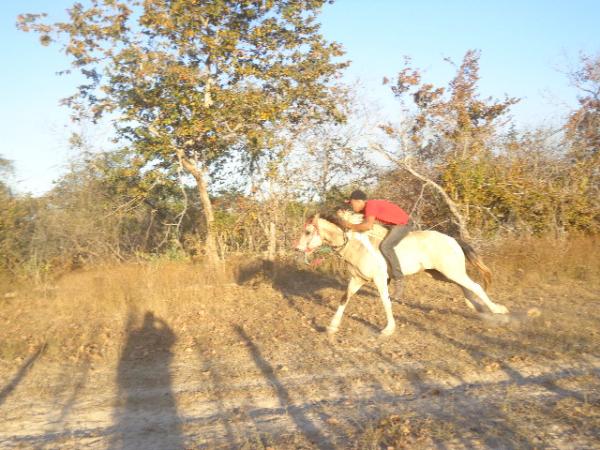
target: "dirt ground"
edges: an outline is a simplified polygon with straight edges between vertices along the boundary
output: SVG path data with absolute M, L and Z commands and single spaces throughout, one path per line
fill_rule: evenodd
M 263 449 L 536 448 L 583 449 L 600 448 L 600 284 L 586 272 L 572 278 L 530 276 L 515 266 L 503 271 L 490 291 L 492 298 L 512 311 L 506 319 L 468 310 L 458 288 L 421 274 L 407 279 L 403 299 L 393 304 L 398 329 L 390 338 L 378 336 L 386 321 L 374 288 L 366 285 L 349 304 L 338 335 L 330 339 L 325 331 L 344 288 L 344 276 L 283 261 L 268 269 L 256 261 L 242 265 L 230 281 L 192 283 L 189 276 L 174 275 L 159 290 L 161 269 L 145 273 L 147 278 L 120 288 L 115 272 L 101 271 L 71 274 L 46 291 L 19 289 L 0 300 L 1 353 L 0 368 L 0 448 Z M 73 298 L 71 315 L 56 319 L 57 310 L 67 309 L 64 298 Z M 86 295 L 98 305 L 87 310 L 75 300 Z M 112 309 L 101 306 L 117 295 L 124 300 Z M 149 302 L 150 291 L 164 303 Z

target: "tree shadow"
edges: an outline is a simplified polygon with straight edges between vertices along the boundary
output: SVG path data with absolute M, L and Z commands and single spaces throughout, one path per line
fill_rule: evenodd
M 68 383 L 73 385 L 73 389 L 68 399 L 64 404 L 64 405 L 61 409 L 60 415 L 56 421 L 61 426 L 63 425 L 65 420 L 71 412 L 76 402 L 79 395 L 84 388 L 87 382 L 91 364 L 89 359 L 86 359 L 83 365 L 80 369 L 77 374 L 77 379 L 74 384 L 72 383 Z M 71 368 L 66 369 L 71 371 Z
M 154 316 L 149 310 L 145 315 L 142 326 L 138 329 L 134 329 L 134 314 L 130 311 L 126 328 L 127 339 L 122 352 L 117 371 L 118 397 L 114 414 L 115 432 L 110 447 L 128 449 L 177 449 L 184 448 L 181 426 L 181 420 L 178 415 L 175 398 L 172 389 L 172 380 L 170 369 L 173 356 L 171 349 L 177 338 L 165 321 Z
M 210 380 L 210 386 L 212 401 L 216 404 L 217 410 L 216 416 L 222 422 L 222 426 L 225 432 L 225 437 L 230 448 L 235 448 L 237 443 L 236 430 L 232 422 L 228 416 L 230 413 L 226 406 L 226 402 L 227 398 L 222 389 L 223 386 L 227 386 L 228 379 L 220 373 L 211 363 L 211 359 L 205 359 L 202 350 L 205 346 L 199 338 L 195 338 L 195 344 L 200 361 L 205 360 L 200 367 L 201 371 L 209 376 Z M 210 436 L 203 435 L 203 438 L 207 441 L 209 441 Z
M 33 366 L 46 349 L 46 343 L 40 345 L 34 354 L 29 357 L 22 366 L 14 377 L 0 392 L 0 405 L 2 405 L 20 383 L 22 380 L 32 368 Z
M 334 449 L 335 447 L 333 443 L 306 414 L 305 407 L 294 405 L 289 392 L 284 385 L 278 378 L 273 367 L 263 356 L 259 348 L 241 326 L 237 325 L 233 328 L 246 345 L 250 352 L 255 364 L 264 377 L 273 388 L 278 398 L 280 406 L 291 418 L 295 424 L 298 431 L 305 435 L 308 440 L 312 442 L 320 449 Z
M 465 448 L 477 447 L 479 440 L 488 448 L 536 448 L 536 444 L 531 439 L 531 435 L 520 430 L 520 424 L 510 415 L 510 408 L 506 411 L 497 406 L 498 400 L 486 399 L 485 393 L 482 398 L 479 391 L 486 388 L 507 389 L 512 386 L 523 388 L 539 388 L 554 395 L 554 401 L 569 398 L 581 404 L 587 403 L 585 396 L 575 390 L 562 387 L 557 382 L 570 376 L 593 374 L 598 377 L 599 369 L 567 370 L 558 369 L 550 373 L 541 375 L 524 375 L 508 363 L 493 356 L 493 346 L 503 347 L 511 344 L 500 339 L 482 335 L 476 335 L 479 344 L 467 343 L 438 329 L 428 327 L 417 321 L 406 319 L 406 323 L 422 332 L 431 334 L 449 347 L 449 355 L 455 350 L 464 351 L 475 361 L 481 361 L 487 358 L 497 359 L 498 371 L 504 373 L 506 379 L 468 383 L 456 374 L 452 376 L 462 381 L 458 386 L 451 388 L 429 381 L 416 372 L 407 374 L 407 379 L 415 391 L 435 393 L 432 395 L 446 397 L 454 393 L 458 394 L 453 403 L 453 409 L 450 414 L 443 409 L 422 411 L 423 415 L 430 417 L 438 421 L 452 424 L 455 430 L 465 430 L 469 432 L 456 435 Z M 526 344 L 522 344 L 521 352 L 535 354 L 540 354 L 539 350 L 527 348 Z M 559 424 L 569 423 L 570 417 L 558 417 Z M 482 432 L 486 427 L 488 432 Z

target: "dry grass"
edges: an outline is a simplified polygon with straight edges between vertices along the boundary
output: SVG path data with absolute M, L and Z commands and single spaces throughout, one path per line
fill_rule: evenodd
M 0 302 L 3 313 L 0 335 L 0 360 L 22 359 L 44 344 L 46 356 L 52 358 L 66 358 L 71 361 L 76 361 L 87 355 L 97 358 L 118 348 L 116 344 L 122 341 L 125 329 L 139 325 L 145 311 L 151 311 L 156 315 L 179 325 L 195 313 L 196 306 L 215 296 L 222 286 L 234 281 L 234 274 L 231 269 L 209 270 L 198 265 L 170 262 L 141 263 L 104 267 L 96 267 L 67 274 L 49 284 L 28 289 L 23 287 Z
M 114 329 L 124 329 L 128 321 L 140 321 L 143 311 L 150 311 L 170 322 L 180 323 L 195 315 L 197 306 L 218 295 L 224 285 L 250 281 L 255 283 L 265 281 L 261 262 L 257 260 L 249 262 L 240 257 L 230 260 L 221 270 L 208 270 L 201 265 L 179 262 L 159 262 L 91 268 L 70 273 L 45 286 L 22 287 L 15 292 L 6 279 L 0 280 L 5 298 L 0 300 L 3 314 L 0 335 L 0 359 L 9 360 L 27 355 L 46 342 L 48 355 L 68 354 L 71 359 L 78 358 L 86 345 L 99 345 L 106 348 L 106 343 L 118 341 Z M 582 237 L 575 239 L 558 241 L 550 238 L 529 238 L 516 241 L 508 241 L 483 250 L 484 258 L 493 271 L 497 285 L 503 286 L 510 285 L 518 293 L 541 289 L 570 282 L 584 282 L 596 287 L 600 280 L 600 253 L 594 250 L 600 247 L 599 238 Z M 330 257 L 315 271 L 343 279 L 344 269 L 338 258 Z M 293 283 L 294 273 L 284 269 L 277 274 L 279 283 Z
M 472 345 L 469 337 L 459 347 L 482 357 L 478 363 L 484 371 L 509 371 L 512 365 L 534 367 L 554 361 L 557 367 L 564 361 L 583 361 L 586 356 L 599 357 L 600 255 L 600 240 L 596 237 L 581 237 L 568 240 L 558 240 L 551 238 L 528 238 L 517 241 L 506 241 L 483 249 L 484 258 L 494 273 L 494 282 L 491 292 L 496 299 L 510 306 L 517 320 L 512 323 L 513 333 L 489 333 L 500 342 L 487 348 Z M 474 419 L 474 424 L 432 411 L 416 413 L 407 410 L 403 415 L 392 414 L 367 424 L 357 436 L 354 448 L 367 449 L 486 448 L 588 448 L 590 442 L 597 442 L 600 437 L 600 378 L 596 375 L 578 376 L 574 373 L 557 380 L 540 380 L 539 385 L 556 395 L 552 402 L 541 402 L 539 397 L 529 398 L 523 394 L 523 385 L 529 384 L 518 376 L 508 383 L 504 396 L 496 397 L 480 393 L 479 398 L 487 402 L 486 409 L 498 410 L 498 418 L 488 422 L 480 412 L 470 416 L 463 411 L 453 414 Z M 527 318 L 527 312 L 533 308 L 542 314 Z M 482 338 L 486 337 L 482 330 L 473 330 Z M 450 407 L 460 408 L 456 401 Z M 443 350 L 439 355 L 440 359 L 445 357 Z M 494 344 L 491 338 L 486 344 Z
M 530 285 L 535 282 L 550 283 L 559 283 L 563 281 L 580 281 L 596 283 L 600 280 L 600 254 L 597 250 L 600 246 L 600 236 L 580 236 L 567 239 L 557 239 L 550 237 L 528 237 L 494 243 L 493 247 L 484 249 L 485 256 L 502 282 L 508 282 L 518 285 Z
M 330 257 L 316 269 L 283 260 L 269 267 L 260 260 L 232 259 L 220 270 L 209 270 L 198 264 L 168 261 L 92 268 L 69 273 L 45 287 L 3 286 L 2 291 L 16 294 L 0 300 L 0 374 L 9 381 L 0 386 L 0 399 L 20 414 L 30 395 L 50 404 L 65 404 L 63 428 L 75 427 L 65 417 L 87 414 L 86 406 L 77 411 L 77 397 L 92 402 L 103 388 L 109 397 L 134 398 L 141 389 L 149 398 L 148 410 L 171 411 L 171 416 L 201 417 L 198 407 L 217 408 L 206 422 L 196 418 L 176 432 L 193 448 L 389 448 L 420 448 L 561 447 L 561 439 L 581 440 L 583 447 L 600 436 L 600 379 L 587 369 L 589 361 L 600 356 L 600 295 L 600 258 L 597 239 L 585 238 L 564 241 L 541 239 L 506 242 L 481 252 L 496 276 L 490 294 L 514 313 L 508 325 L 467 311 L 457 287 L 433 281 L 424 274 L 407 279 L 405 301 L 393 305 L 399 328 L 391 339 L 380 341 L 376 334 L 386 320 L 370 286 L 349 307 L 340 332 L 332 343 L 321 332 L 332 316 L 346 279 L 339 261 Z M 138 411 L 125 400 L 123 405 L 106 403 L 108 418 L 136 427 Z M 166 391 L 153 401 L 154 381 L 144 374 L 172 365 L 172 373 L 158 372 Z M 53 445 L 79 448 L 81 440 L 64 441 L 54 437 Z M 143 326 L 150 312 L 158 325 Z M 535 307 L 542 315 L 530 318 L 526 312 Z M 61 370 L 49 377 L 54 364 Z M 165 409 L 165 395 L 173 401 Z

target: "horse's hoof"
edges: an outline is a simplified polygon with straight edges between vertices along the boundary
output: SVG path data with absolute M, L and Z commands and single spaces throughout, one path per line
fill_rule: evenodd
M 382 336 L 389 336 L 393 334 L 395 330 L 395 326 L 393 327 L 387 327 L 382 330 L 381 333 Z
M 493 312 L 495 314 L 508 314 L 509 312 L 508 308 L 502 305 L 496 305 L 496 307 Z
M 465 298 L 465 302 L 468 308 L 474 311 L 478 311 L 478 309 L 470 300 L 466 299 Z
M 329 326 L 326 328 L 327 334 L 332 335 L 334 335 L 338 330 L 338 328 L 337 327 L 333 327 Z

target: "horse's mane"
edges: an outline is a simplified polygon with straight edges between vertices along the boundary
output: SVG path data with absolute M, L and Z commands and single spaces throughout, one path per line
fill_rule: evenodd
M 355 224 L 361 223 L 364 219 L 364 215 L 360 213 L 356 213 L 347 209 L 342 209 L 341 216 L 338 216 L 339 209 L 334 214 L 330 211 L 325 211 L 313 214 L 308 217 L 307 222 L 311 222 L 317 214 L 323 219 L 333 224 L 342 230 L 345 230 L 341 223 L 342 220 Z M 381 241 L 386 235 L 388 231 L 387 229 L 376 223 L 371 231 L 367 232 L 370 237 Z
M 320 217 L 329 222 L 335 225 L 339 228 L 343 230 L 344 229 L 342 225 L 341 226 L 341 221 L 339 217 L 337 215 L 329 213 L 324 214 L 320 215 Z
M 327 212 L 321 212 L 313 214 L 310 215 L 306 221 L 307 223 L 313 221 L 316 215 L 317 216 L 318 215 L 320 219 L 323 219 L 339 228 L 344 229 L 340 220 L 340 218 L 333 213 L 329 211 L 325 211 Z
M 308 217 L 307 222 L 311 222 L 318 213 L 319 217 L 333 224 L 339 228 L 343 230 L 344 228 L 342 227 L 340 218 L 334 213 L 329 212 L 331 211 L 327 211 L 325 212 L 321 212 L 313 214 Z

